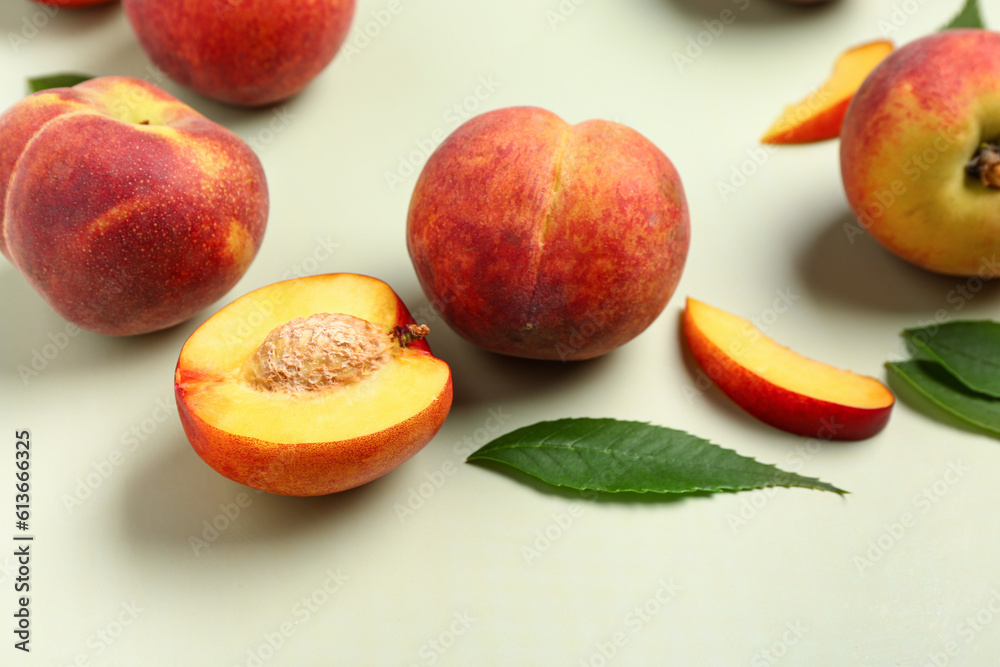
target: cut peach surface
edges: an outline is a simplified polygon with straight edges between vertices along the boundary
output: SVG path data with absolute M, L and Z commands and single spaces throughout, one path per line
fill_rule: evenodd
M 749 321 L 689 297 L 683 316 L 684 336 L 697 363 L 720 389 L 747 412 L 764 422 L 792 433 L 828 440 L 855 440 L 870 437 L 882 430 L 888 421 L 895 398 L 884 384 L 877 379 L 837 368 L 802 356 L 765 336 Z
M 249 293 L 219 311 L 195 331 L 182 348 L 175 372 L 175 393 L 182 424 L 195 450 L 211 467 L 232 480 L 275 494 L 305 496 L 322 495 L 358 486 L 389 472 L 419 451 L 438 431 L 450 408 L 453 393 L 449 365 L 433 356 L 423 336 L 427 328 L 416 325 L 406 308 L 387 284 L 374 278 L 352 274 L 326 274 L 276 283 Z
M 816 142 L 839 137 L 841 127 L 848 107 L 854 95 L 867 76 L 894 48 L 893 43 L 887 40 L 877 40 L 851 48 L 840 55 L 829 78 L 818 88 L 801 101 L 786 108 L 761 139 L 762 143 L 777 144 L 790 144 Z

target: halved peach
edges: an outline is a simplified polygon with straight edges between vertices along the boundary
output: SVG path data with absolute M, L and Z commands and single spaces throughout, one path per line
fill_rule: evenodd
M 374 278 L 353 274 L 325 274 L 280 282 L 252 291 L 223 308 L 193 332 L 181 350 L 175 373 L 175 396 L 184 430 L 198 455 L 221 475 L 248 486 L 281 495 L 310 496 L 327 494 L 359 486 L 388 473 L 419 451 L 438 431 L 451 407 L 452 383 L 449 365 L 432 355 L 425 339 L 427 328 L 417 324 L 390 286 Z
M 762 137 L 762 143 L 775 144 L 796 144 L 822 141 L 839 137 L 840 131 L 848 106 L 865 78 L 894 48 L 893 42 L 886 40 L 877 40 L 853 47 L 840 55 L 829 78 L 818 88 L 798 103 L 788 106 Z
M 713 382 L 738 405 L 761 421 L 788 432 L 828 440 L 857 440 L 873 436 L 886 426 L 894 403 L 894 396 L 882 382 L 874 378 L 839 369 L 802 356 L 768 338 L 752 322 L 688 297 L 683 317 L 684 336 L 695 360 Z

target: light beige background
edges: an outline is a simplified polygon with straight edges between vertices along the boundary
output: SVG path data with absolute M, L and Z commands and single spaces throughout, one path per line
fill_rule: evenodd
M 67 329 L 7 261 L 0 262 L 3 455 L 0 459 L 0 582 L 4 628 L 13 624 L 13 432 L 26 427 L 32 434 L 32 654 L 20 654 L 6 630 L 0 663 L 10 665 L 708 665 L 985 665 L 1000 653 L 1000 568 L 997 564 L 1000 442 L 933 420 L 901 401 L 886 431 L 865 443 L 819 445 L 763 426 L 712 389 L 701 391 L 678 334 L 678 314 L 687 295 L 763 322 L 769 335 L 806 355 L 884 379 L 883 362 L 903 354 L 898 332 L 943 312 L 947 318 L 998 316 L 1000 296 L 994 286 L 956 304 L 948 295 L 964 281 L 926 274 L 891 257 L 865 235 L 850 239 L 842 227 L 853 223 L 840 184 L 836 142 L 765 151 L 756 140 L 783 107 L 819 84 L 843 49 L 886 33 L 899 44 L 935 30 L 958 10 L 959 0 L 841 0 L 820 8 L 792 8 L 771 0 L 510 0 L 498 3 L 416 0 L 361 0 L 347 48 L 302 95 L 270 110 L 248 111 L 223 107 L 163 81 L 162 86 L 255 144 L 268 174 L 272 205 L 267 235 L 255 264 L 227 298 L 293 275 L 350 270 L 383 278 L 432 326 L 431 347 L 454 368 L 455 407 L 437 438 L 405 466 L 366 487 L 331 497 L 299 500 L 258 494 L 220 477 L 200 461 L 185 440 L 173 406 L 172 372 L 181 344 L 209 312 L 169 331 L 125 341 Z M 574 122 L 597 116 L 630 124 L 665 150 L 682 175 L 692 213 L 692 245 L 683 281 L 664 313 L 641 337 L 606 358 L 581 364 L 538 364 L 486 355 L 461 340 L 436 317 L 419 289 L 405 249 L 404 224 L 410 190 L 431 146 L 470 114 L 518 103 L 545 107 Z M 750 456 L 842 486 L 849 496 L 794 489 L 684 498 L 592 502 L 463 462 L 465 453 L 491 437 L 539 420 L 573 416 L 631 418 L 684 429 Z M 6 109 L 25 93 L 24 77 L 66 70 L 155 78 L 118 6 L 50 15 L 28 0 L 7 0 L 0 8 L 0 105 Z M 42 371 L 24 380 L 17 370 L 58 343 Z M 986 18 L 1000 25 L 1000 6 L 986 1 Z

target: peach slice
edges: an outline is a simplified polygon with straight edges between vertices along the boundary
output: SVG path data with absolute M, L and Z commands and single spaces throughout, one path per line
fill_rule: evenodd
M 829 78 L 818 88 L 801 101 L 786 108 L 761 139 L 762 143 L 775 144 L 796 144 L 822 141 L 839 137 L 841 127 L 848 107 L 854 95 L 866 77 L 894 48 L 893 42 L 886 40 L 876 40 L 851 48 L 840 55 Z
M 424 339 L 428 328 L 417 324 L 389 285 L 374 278 L 353 274 L 327 274 L 284 281 L 255 290 L 224 307 L 193 332 L 181 350 L 175 373 L 175 395 L 183 428 L 197 454 L 220 474 L 239 483 L 275 494 L 297 496 L 323 495 L 359 486 L 388 473 L 419 451 L 438 431 L 451 407 L 452 383 L 449 365 L 433 356 Z
M 748 413 L 768 424 L 791 433 L 828 440 L 856 440 L 870 437 L 882 430 L 888 421 L 895 398 L 886 386 L 877 379 L 842 370 L 802 356 L 764 336 L 751 322 L 688 297 L 682 321 L 686 341 L 697 363 L 720 389 Z

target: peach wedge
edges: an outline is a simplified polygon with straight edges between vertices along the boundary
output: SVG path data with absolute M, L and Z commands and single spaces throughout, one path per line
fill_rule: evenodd
M 854 95 L 867 76 L 894 48 L 893 42 L 886 40 L 876 40 L 849 49 L 840 55 L 829 78 L 818 88 L 798 103 L 788 106 L 762 137 L 762 143 L 773 144 L 797 144 L 823 141 L 839 137 L 846 111 Z
M 885 385 L 876 379 L 836 368 L 802 356 L 766 337 L 751 322 L 696 300 L 688 298 L 682 321 L 684 336 L 696 362 L 714 383 L 739 406 L 756 418 L 772 426 L 795 434 L 827 440 L 857 440 L 874 436 L 886 426 L 894 403 L 894 396 Z
M 206 463 L 227 478 L 270 493 L 294 496 L 324 495 L 356 487 L 388 473 L 419 451 L 437 433 L 452 405 L 452 383 L 449 365 L 433 356 L 424 338 L 428 328 L 417 324 L 392 289 L 379 279 L 353 274 L 327 274 L 284 281 L 255 290 L 224 307 L 193 332 L 181 350 L 175 373 L 175 394 L 181 421 L 193 448 Z

